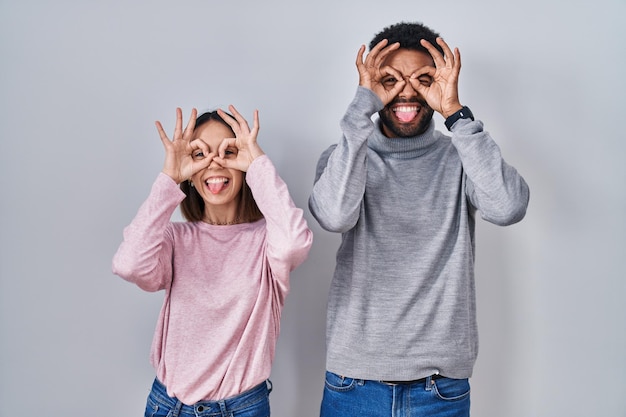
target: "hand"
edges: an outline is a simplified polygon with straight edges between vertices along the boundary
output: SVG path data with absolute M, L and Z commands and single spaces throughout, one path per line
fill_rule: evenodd
M 359 75 L 359 85 L 372 90 L 380 98 L 385 106 L 394 99 L 402 90 L 405 86 L 406 82 L 403 76 L 396 70 L 388 66 L 381 66 L 388 54 L 399 48 L 400 44 L 397 42 L 391 45 L 387 46 L 388 41 L 384 39 L 377 44 L 367 55 L 364 61 L 363 56 L 365 49 L 365 45 L 361 46 L 357 55 L 356 64 Z M 387 90 L 381 82 L 382 79 L 389 75 L 393 76 L 397 81 L 393 87 Z
M 415 90 L 423 96 L 429 106 L 434 110 L 440 113 L 446 118 L 462 108 L 458 96 L 458 81 L 461 65 L 461 59 L 459 50 L 455 47 L 454 54 L 447 44 L 442 38 L 438 37 L 437 42 L 442 48 L 444 52 L 443 56 L 431 43 L 425 40 L 421 40 L 421 44 L 430 52 L 435 64 L 435 68 L 429 67 L 423 67 L 410 76 L 409 81 Z M 432 82 L 428 84 L 421 83 L 419 78 L 425 74 L 431 77 Z
M 264 153 L 257 143 L 257 137 L 260 126 L 259 121 L 258 110 L 254 110 L 254 120 L 253 127 L 251 130 L 247 122 L 234 106 L 230 105 L 229 110 L 234 117 L 232 117 L 220 109 L 218 109 L 218 113 L 231 128 L 235 134 L 235 138 L 225 138 L 220 145 L 218 149 L 218 155 L 213 159 L 224 168 L 233 168 L 246 172 L 254 159 L 264 154 Z M 230 153 L 229 148 L 235 148 L 236 152 Z
M 209 166 L 214 158 L 215 153 L 211 154 L 206 143 L 199 139 L 192 140 L 195 123 L 197 116 L 197 109 L 193 109 L 188 123 L 183 132 L 182 127 L 182 109 L 176 108 L 176 123 L 173 140 L 169 139 L 162 126 L 159 120 L 155 122 L 156 126 L 165 149 L 166 155 L 164 165 L 162 172 L 168 175 L 178 184 L 189 179 L 197 172 Z M 202 159 L 194 160 L 193 154 L 200 151 L 206 156 Z

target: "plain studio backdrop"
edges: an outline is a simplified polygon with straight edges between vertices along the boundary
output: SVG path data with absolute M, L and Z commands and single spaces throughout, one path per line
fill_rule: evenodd
M 478 221 L 476 258 L 480 352 L 472 380 L 472 415 L 485 417 L 626 416 L 626 187 L 624 115 L 626 37 L 623 20 L 626 15 L 625 0 L 572 1 L 538 0 L 510 3 L 495 1 L 240 1 L 32 1 L 0 0 L 0 190 L 0 416 L 141 416 L 154 374 L 147 357 L 163 293 L 147 293 L 111 274 L 111 260 L 123 233 L 162 167 L 164 153 L 153 122 L 160 119 L 171 134 L 177 105 L 183 108 L 185 120 L 193 106 L 201 111 L 235 104 L 250 121 L 255 108 L 260 110 L 260 143 L 286 181 L 297 205 L 303 208 L 316 239 L 307 262 L 293 274 L 273 370 L 271 402 L 274 417 L 317 417 L 324 381 L 326 299 L 340 236 L 321 230 L 306 208 L 319 153 L 340 138 L 339 121 L 357 89 L 358 78 L 354 63 L 358 48 L 385 26 L 401 21 L 423 21 L 463 53 L 459 95 L 500 145 L 505 158 L 520 171 L 531 187 L 531 201 L 525 220 L 506 229 Z M 441 115 L 435 116 L 440 129 L 444 129 Z

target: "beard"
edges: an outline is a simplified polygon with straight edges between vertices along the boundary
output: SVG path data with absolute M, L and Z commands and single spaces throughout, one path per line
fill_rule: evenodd
M 416 100 L 394 100 L 383 108 L 379 113 L 380 120 L 384 128 L 398 138 L 415 137 L 425 132 L 430 125 L 434 113 L 433 109 L 424 102 Z M 400 122 L 395 115 L 392 108 L 399 104 L 409 104 L 411 103 L 418 103 L 421 107 L 415 119 L 410 122 Z

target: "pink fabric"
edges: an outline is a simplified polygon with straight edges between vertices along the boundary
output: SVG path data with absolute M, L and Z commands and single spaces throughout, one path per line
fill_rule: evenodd
M 294 205 L 285 183 L 278 175 L 270 159 L 265 155 L 255 159 L 248 169 L 246 179 L 265 218 L 256 222 L 229 226 L 215 226 L 204 223 L 170 222 L 171 216 L 185 195 L 171 178 L 164 174 L 158 176 L 148 197 L 129 226 L 124 229 L 124 239 L 113 259 L 113 272 L 147 291 L 165 290 L 165 297 L 156 328 L 151 351 L 151 360 L 158 378 L 166 387 L 170 396 L 176 397 L 186 404 L 192 404 L 200 400 L 216 400 L 236 395 L 269 378 L 280 326 L 280 316 L 289 287 L 289 274 L 307 258 L 312 242 L 312 235 L 301 210 Z

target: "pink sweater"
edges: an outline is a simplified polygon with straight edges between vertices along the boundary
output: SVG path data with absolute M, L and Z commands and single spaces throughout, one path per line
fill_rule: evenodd
M 154 335 L 151 352 L 151 363 L 155 367 L 157 377 L 167 388 L 168 394 L 189 405 L 201 400 L 223 399 L 246 391 L 269 377 L 279 331 L 281 313 L 289 287 L 289 274 L 307 258 L 312 242 L 312 235 L 301 210 L 294 205 L 286 186 L 268 157 L 264 155 L 255 159 L 248 169 L 246 180 L 264 217 L 259 221 L 228 226 L 215 226 L 200 222 L 170 222 L 171 216 L 185 196 L 175 182 L 165 174 L 159 174 L 148 198 L 142 205 L 132 223 L 124 229 L 124 239 L 113 259 L 112 272 L 148 291 L 165 290 L 164 300 Z

